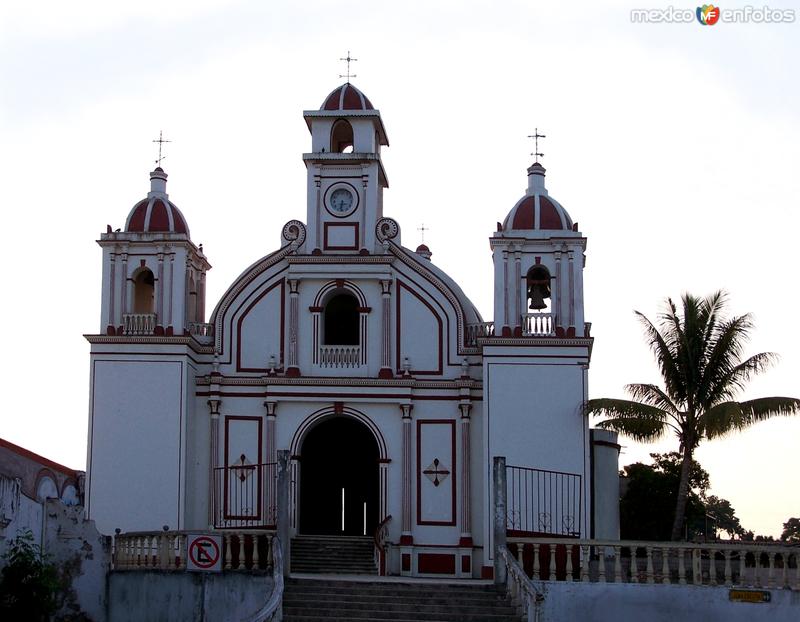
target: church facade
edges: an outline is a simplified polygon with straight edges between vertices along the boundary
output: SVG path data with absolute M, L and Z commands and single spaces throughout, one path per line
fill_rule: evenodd
M 386 528 L 391 549 L 388 573 L 472 577 L 492 574 L 492 459 L 503 455 L 508 466 L 508 529 L 522 533 L 583 537 L 613 535 L 614 525 L 597 510 L 615 505 L 616 445 L 611 433 L 593 434 L 582 411 L 593 342 L 584 314 L 582 278 L 586 240 L 564 208 L 545 189 L 545 169 L 537 162 L 528 169 L 528 190 L 490 237 L 494 274 L 494 321 L 484 321 L 456 282 L 432 262 L 428 247 L 404 248 L 399 223 L 383 214 L 383 195 L 389 184 L 380 155 L 389 142 L 381 115 L 363 93 L 348 82 L 334 90 L 319 108 L 302 113 L 311 135 L 311 150 L 302 156 L 308 172 L 306 221 L 291 220 L 281 229 L 281 247 L 252 264 L 232 283 L 206 320 L 205 280 L 210 261 L 192 241 L 187 219 L 166 194 L 167 174 L 159 167 L 150 174 L 151 190 L 130 212 L 123 230 L 102 233 L 103 270 L 100 330 L 86 337 L 92 346 L 86 512 L 102 532 L 171 529 L 271 528 L 276 524 L 275 474 L 278 450 L 290 452 L 289 520 L 292 534 L 372 535 L 379 526 Z M 613 499 L 598 500 L 603 484 Z

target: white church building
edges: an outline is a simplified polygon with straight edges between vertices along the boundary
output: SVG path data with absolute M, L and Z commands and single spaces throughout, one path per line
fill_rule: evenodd
M 99 331 L 86 337 L 92 346 L 86 512 L 102 532 L 183 529 L 274 528 L 276 520 L 275 466 L 281 449 L 290 452 L 290 534 L 372 535 L 380 524 L 388 530 L 390 573 L 425 576 L 490 577 L 493 565 L 493 459 L 506 457 L 509 531 L 570 537 L 617 537 L 617 446 L 615 434 L 591 430 L 583 412 L 593 340 L 584 314 L 583 273 L 587 240 L 565 209 L 547 192 L 544 168 L 537 162 L 528 169 L 527 190 L 489 237 L 494 277 L 494 321 L 484 320 L 456 282 L 432 262 L 428 247 L 404 248 L 400 223 L 384 214 L 383 195 L 389 184 L 380 153 L 389 143 L 381 113 L 349 81 L 328 94 L 320 108 L 302 112 L 312 140 L 303 158 L 307 171 L 307 207 L 280 230 L 280 246 L 245 269 L 206 316 L 205 284 L 211 261 L 190 236 L 191 208 L 180 211 L 166 191 L 167 175 L 159 166 L 150 175 L 150 192 L 130 210 L 122 230 L 102 233 L 102 303 Z

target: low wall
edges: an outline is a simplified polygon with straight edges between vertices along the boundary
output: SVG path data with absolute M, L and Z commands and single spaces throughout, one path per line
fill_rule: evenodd
M 700 586 L 550 582 L 534 581 L 533 585 L 545 598 L 539 605 L 538 622 L 561 622 L 565 620 L 583 620 L 595 622 L 619 622 L 623 620 L 646 620 L 650 622 L 707 622 L 713 620 L 723 620 L 727 622 L 795 622 L 800 619 L 800 592 L 781 589 L 765 590 L 770 592 L 771 601 L 767 603 L 730 602 L 728 588 Z
M 109 612 L 108 622 L 182 622 L 187 620 L 209 622 L 237 622 L 251 619 L 264 605 L 272 593 L 274 584 L 272 576 L 264 574 L 227 573 L 223 574 L 135 570 L 137 571 L 113 571 L 109 573 Z

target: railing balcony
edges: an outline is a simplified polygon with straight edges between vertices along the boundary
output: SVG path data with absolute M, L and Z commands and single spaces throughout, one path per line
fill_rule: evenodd
M 155 331 L 157 316 L 152 313 L 133 313 L 129 314 L 123 314 L 123 335 L 146 336 L 153 335 Z
M 189 333 L 198 341 L 202 343 L 210 343 L 213 341 L 214 333 L 214 328 L 213 324 L 196 322 L 190 322 L 188 326 Z
M 555 336 L 556 318 L 555 313 L 529 313 L 522 316 L 522 330 L 523 336 Z
M 249 464 L 242 463 L 226 467 L 214 468 L 213 522 L 215 528 L 239 528 L 272 527 L 276 522 L 277 463 Z
M 329 368 L 357 368 L 361 366 L 361 347 L 357 345 L 321 345 L 319 348 L 319 363 L 320 367 Z
M 494 328 L 494 322 L 488 322 L 476 323 L 466 325 L 465 336 L 465 346 L 469 347 L 473 347 L 477 345 L 477 340 L 480 338 L 492 337 L 495 335 Z
M 581 536 L 582 510 L 581 498 L 582 494 L 581 475 L 571 473 L 508 465 L 506 469 L 507 497 L 507 529 L 509 534 L 522 535 L 540 535 L 549 534 L 565 537 L 577 537 Z

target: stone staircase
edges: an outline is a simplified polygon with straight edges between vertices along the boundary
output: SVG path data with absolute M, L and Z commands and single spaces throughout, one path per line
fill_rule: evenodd
M 377 575 L 377 570 L 374 561 L 374 549 L 373 538 L 368 536 L 330 536 L 302 535 L 291 539 L 291 572 L 308 573 L 362 575 Z
M 430 580 L 404 580 L 400 579 L 356 581 L 330 577 L 324 578 L 289 578 L 285 585 L 283 604 L 283 622 L 309 622 L 313 621 L 360 622 L 519 622 L 520 618 L 508 597 L 494 585 L 486 582 L 472 581 L 449 582 Z

